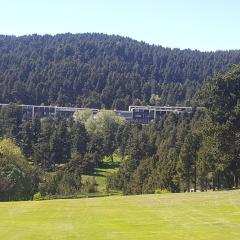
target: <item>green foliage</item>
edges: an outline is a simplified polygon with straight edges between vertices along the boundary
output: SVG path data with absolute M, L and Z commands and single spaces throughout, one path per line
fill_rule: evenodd
M 173 105 L 187 101 L 192 98 L 202 81 L 216 72 L 225 70 L 228 64 L 239 63 L 239 51 L 231 51 L 205 52 L 165 48 L 151 45 L 118 36 L 110 36 L 102 34 L 69 34 L 47 35 L 42 36 L 34 35 L 20 37 L 10 36 L 0 36 L 0 70 L 1 74 L 0 83 L 0 102 L 21 102 L 27 104 L 42 104 L 75 105 L 83 107 L 127 109 L 128 105 L 135 103 Z
M 156 194 L 164 194 L 169 193 L 171 192 L 166 189 L 157 189 L 153 192 Z
M 14 139 L 17 141 L 19 140 L 19 136 L 20 126 L 22 122 L 22 117 L 21 110 L 15 104 L 11 104 L 8 106 L 0 109 L 0 136 L 4 136 L 5 137 Z
M 199 149 L 201 140 L 200 138 L 201 136 L 196 133 L 192 132 L 188 134 L 187 134 L 181 148 L 179 156 L 178 170 L 185 185 L 184 190 L 185 191 L 187 190 L 189 193 L 190 189 L 191 181 L 193 182 L 194 186 L 194 191 L 196 191 L 197 179 L 197 161 L 198 161 L 197 157 L 197 153 Z
M 102 160 L 103 163 L 119 163 L 123 160 L 122 159 L 117 153 L 113 153 L 113 157 L 112 158 L 108 156 L 105 156 Z
M 81 174 L 79 171 L 76 171 L 72 172 L 64 172 L 60 181 L 58 185 L 57 192 L 58 194 L 63 195 L 69 195 L 73 194 L 80 193 L 82 185 L 81 180 Z
M 111 111 L 102 111 L 93 120 L 91 111 L 83 111 L 74 114 L 74 120 L 54 119 L 34 119 L 30 122 L 14 104 L 0 109 L 0 137 L 8 137 L 14 140 L 21 149 L 23 155 L 48 172 L 49 176 L 41 182 L 39 189 L 45 189 L 45 194 L 70 193 L 79 190 L 75 183 L 76 177 L 82 174 L 94 174 L 96 167 L 104 167 L 115 160 L 113 153 L 118 153 L 121 159 L 118 173 L 109 176 L 109 187 L 120 190 L 127 194 L 153 193 L 157 188 L 175 192 L 199 188 L 203 190 L 239 186 L 240 165 L 239 161 L 240 151 L 240 67 L 232 65 L 226 73 L 209 78 L 216 72 L 225 70 L 230 63 L 239 63 L 239 51 L 204 53 L 189 50 L 169 49 L 153 46 L 117 36 L 109 36 L 102 34 L 62 34 L 54 36 L 40 36 L 36 35 L 20 37 L 8 36 L 0 36 L 0 102 L 12 102 L 28 104 L 56 104 L 60 105 L 112 109 L 126 109 L 130 104 L 187 105 L 206 106 L 206 112 L 195 109 L 192 114 L 164 114 L 158 122 L 143 126 L 125 122 Z M 31 173 L 31 182 L 36 182 L 24 157 L 19 154 L 11 159 L 0 155 L 4 180 L 8 172 L 19 183 L 23 184 L 28 169 Z M 197 99 L 192 99 L 196 91 L 207 77 Z M 10 189 L 12 185 L 2 180 L 1 184 Z M 55 170 L 60 169 L 61 173 Z
M 54 169 L 54 165 L 57 164 L 65 163 L 69 161 L 71 157 L 71 134 L 68 128 L 68 125 L 65 120 L 59 120 L 59 122 L 55 121 L 51 119 L 44 119 L 41 123 L 41 128 L 39 136 L 34 146 L 33 157 L 36 163 L 41 165 L 45 169 L 49 170 Z
M 72 127 L 72 133 L 71 131 L 72 139 L 72 152 L 76 154 L 85 155 L 85 154 L 87 151 L 87 145 L 89 141 L 89 137 L 85 127 L 81 122 L 75 122 Z
M 88 119 L 92 119 L 93 117 L 93 115 L 92 110 L 88 109 L 90 110 L 87 109 L 86 110 L 78 111 L 80 112 L 75 112 L 73 118 L 74 116 L 74 120 L 77 122 L 84 123 L 86 123 Z
M 192 114 L 186 115 L 167 114 L 161 118 L 159 122 L 140 128 L 134 128 L 134 134 L 130 134 L 128 138 L 127 151 L 128 159 L 122 162 L 118 173 L 108 178 L 108 182 L 109 188 L 122 190 L 124 194 L 134 194 L 151 193 L 158 189 L 166 189 L 171 192 L 186 191 L 192 191 L 213 189 L 230 188 L 239 186 L 240 168 L 239 152 L 240 120 L 239 108 L 240 96 L 239 86 L 240 82 L 240 66 L 232 66 L 228 72 L 217 75 L 207 80 L 198 95 L 198 104 L 205 106 L 205 109 L 194 110 Z
M 24 200 L 31 199 L 35 191 L 38 184 L 38 176 L 37 170 L 31 167 L 23 156 L 19 147 L 18 147 L 9 139 L 4 139 L 0 141 L 0 201 Z
M 71 139 L 69 131 L 67 127 L 67 125 L 66 121 L 62 120 L 57 127 L 53 133 L 50 139 L 50 143 L 51 157 L 50 155 L 51 162 L 58 163 L 65 163 L 70 159 L 71 155 Z
M 33 200 L 38 201 L 36 200 L 41 200 L 42 198 L 42 196 L 40 192 L 38 192 L 34 194 L 33 199 Z
M 60 171 L 60 170 L 54 173 L 47 173 L 40 184 L 39 185 L 39 191 L 41 196 L 54 195 L 65 195 L 80 194 L 82 185 L 81 180 L 81 174 L 78 170 L 72 171 Z
M 94 167 L 95 167 L 97 163 L 95 161 L 94 156 L 93 156 L 89 153 L 88 153 L 83 156 L 84 155 L 74 154 L 72 155 L 72 159 L 65 165 L 66 169 L 70 171 L 74 171 L 78 170 L 80 172 L 84 174 L 90 174 L 94 172 Z
M 238 186 L 239 182 L 239 176 L 240 150 L 238 143 L 239 143 L 240 121 L 239 107 L 240 97 L 240 67 L 232 65 L 226 73 L 217 75 L 206 82 L 202 90 L 199 94 L 199 98 L 202 103 L 207 109 L 207 117 L 205 121 L 203 146 L 208 149 L 208 166 L 213 176 L 213 187 L 220 188 L 223 184 L 229 187 L 232 186 Z M 227 176 L 228 180 L 224 181 L 224 176 Z M 201 152 L 201 156 L 203 156 L 203 152 Z
M 93 193 L 97 192 L 97 187 L 98 185 L 95 179 L 95 178 L 89 178 L 84 182 L 83 191 L 84 192 L 89 193 Z
M 113 157 L 113 153 L 116 149 L 116 134 L 119 128 L 125 124 L 125 119 L 122 118 L 115 115 L 116 114 L 112 111 L 107 110 L 99 112 L 96 116 L 95 119 L 88 119 L 85 125 L 88 132 L 92 139 L 92 144 L 94 143 L 94 139 L 101 142 L 101 146 L 102 150 L 104 153 L 104 155 L 111 156 L 112 159 Z M 97 152 L 92 150 L 91 148 L 91 153 Z M 100 148 L 99 150 L 99 156 L 101 156 L 100 152 L 101 150 Z
M 41 123 L 40 129 L 41 128 L 39 136 L 35 145 L 34 146 L 34 150 L 33 157 L 36 163 L 40 165 L 44 168 L 46 169 L 50 169 L 51 168 L 53 164 L 51 161 L 50 156 L 51 156 L 50 141 L 51 136 L 53 133 L 53 129 L 54 125 L 52 120 L 50 119 L 44 119 Z

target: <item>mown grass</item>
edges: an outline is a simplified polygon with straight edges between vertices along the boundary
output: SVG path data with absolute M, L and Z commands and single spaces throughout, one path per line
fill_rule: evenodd
M 145 195 L 135 196 L 115 196 L 99 198 L 43 201 L 0 203 L 0 239 L 8 240 L 9 239 L 25 240 L 30 239 L 75 239 L 94 240 L 121 239 L 147 240 L 152 239 L 156 240 L 160 239 L 167 240 L 181 239 L 192 240 L 240 240 L 240 191 L 226 191 L 224 192 L 190 193 Z
M 97 168 L 95 168 L 94 174 L 90 175 L 82 175 L 82 182 L 84 183 L 88 180 L 92 181 L 94 178 L 97 184 L 97 191 L 100 192 L 105 193 L 107 192 L 106 181 L 106 177 L 111 174 L 116 173 L 118 170 L 121 159 L 118 155 L 114 154 L 113 158 L 113 162 L 112 159 L 109 157 L 105 157 L 102 162 L 101 167 Z

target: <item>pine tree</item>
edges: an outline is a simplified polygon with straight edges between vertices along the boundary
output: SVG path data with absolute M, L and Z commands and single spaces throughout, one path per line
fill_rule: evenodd
M 89 137 L 86 130 L 85 126 L 80 122 L 78 122 L 74 123 L 71 133 L 72 135 L 72 151 L 83 156 L 84 156 L 87 151 L 87 146 L 89 139 Z

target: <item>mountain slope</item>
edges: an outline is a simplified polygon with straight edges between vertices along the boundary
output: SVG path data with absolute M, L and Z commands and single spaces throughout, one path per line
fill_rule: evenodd
M 101 34 L 69 34 L 47 35 L 42 36 L 34 35 L 18 37 L 12 36 L 0 36 L 0 102 L 19 101 L 26 104 L 51 104 L 83 106 L 101 108 L 99 107 L 126 109 L 128 105 L 133 103 L 144 104 L 150 103 L 175 105 L 180 103 L 184 104 L 192 97 L 202 81 L 216 72 L 225 70 L 228 65 L 234 63 L 240 63 L 240 51 L 232 51 L 204 52 L 188 50 L 170 49 L 152 45 L 126 38 Z M 153 94 L 157 95 L 161 98 L 153 98 Z

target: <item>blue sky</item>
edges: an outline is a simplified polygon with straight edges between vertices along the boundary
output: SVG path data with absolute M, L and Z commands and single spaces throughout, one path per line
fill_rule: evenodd
M 71 32 L 72 33 L 97 32 L 127 36 L 137 40 L 144 41 L 148 43 L 169 47 L 198 49 L 203 51 L 224 49 L 240 49 L 240 0 L 117 0 L 37 0 L 0 0 L 0 34 L 15 35 L 23 35 L 35 33 L 42 34 L 51 34 Z

